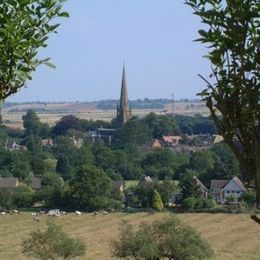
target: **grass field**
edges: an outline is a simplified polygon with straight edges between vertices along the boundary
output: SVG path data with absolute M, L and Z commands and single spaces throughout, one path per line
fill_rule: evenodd
M 214 250 L 216 255 L 216 259 L 231 260 L 235 259 L 248 260 L 260 260 L 260 225 L 250 220 L 249 216 L 245 214 L 236 215 L 222 214 L 202 214 L 179 214 L 178 217 L 185 223 L 189 224 L 199 231 L 206 240 L 210 243 Z M 100 260 L 113 259 L 111 256 L 110 241 L 117 237 L 120 222 L 124 219 L 135 225 L 139 225 L 143 221 L 149 222 L 160 219 L 169 215 L 168 213 L 159 213 L 155 214 L 145 213 L 126 214 L 122 213 L 112 213 L 107 215 L 100 215 L 95 217 L 89 214 L 78 216 L 73 214 L 69 214 L 63 217 L 52 219 L 57 223 L 61 224 L 66 232 L 72 236 L 81 239 L 87 246 L 88 250 L 86 256 L 78 259 Z M 23 213 L 17 216 L 0 216 L 0 259 L 6 260 L 13 259 L 28 259 L 22 255 L 20 245 L 22 240 L 27 237 L 28 233 L 33 230 L 43 227 L 48 219 L 53 218 L 45 216 L 40 217 L 41 221 L 39 223 L 32 220 L 29 214 Z

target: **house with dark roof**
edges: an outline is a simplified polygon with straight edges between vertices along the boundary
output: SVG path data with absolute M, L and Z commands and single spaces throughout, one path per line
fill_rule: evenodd
M 196 177 L 195 178 L 196 182 L 198 189 L 199 187 L 200 195 L 201 197 L 206 198 L 208 197 L 208 190 L 202 182 Z
M 212 196 L 215 200 L 215 201 L 219 203 L 225 203 L 228 197 L 232 197 L 237 200 L 246 190 L 245 186 L 244 185 L 241 180 L 237 177 L 234 177 L 230 180 L 211 180 L 210 191 Z
M 33 189 L 41 189 L 42 187 L 42 182 L 41 178 L 38 178 L 34 177 L 30 179 L 29 186 L 30 187 Z
M 18 178 L 10 177 L 4 177 L 6 178 L 0 177 L 0 188 L 11 189 L 18 187 L 19 183 L 19 182 Z

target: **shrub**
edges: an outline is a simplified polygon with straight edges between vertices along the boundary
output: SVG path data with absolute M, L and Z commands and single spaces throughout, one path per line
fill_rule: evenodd
M 195 208 L 198 209 L 204 208 L 204 198 L 196 198 Z
M 190 210 L 191 209 L 206 209 L 213 208 L 215 205 L 213 200 L 205 198 L 200 198 L 190 197 L 183 200 L 182 205 L 183 208 L 186 209 Z
M 186 209 L 192 209 L 196 208 L 197 199 L 194 197 L 189 197 L 185 199 L 182 201 L 182 207 Z
M 29 207 L 33 204 L 33 200 L 35 193 L 31 188 L 25 185 L 21 185 L 15 190 L 14 195 L 14 203 L 15 207 L 21 208 L 22 207 Z
M 241 197 L 241 199 L 242 203 L 246 206 L 244 207 L 251 208 L 255 205 L 256 201 L 256 196 L 255 192 L 251 191 L 246 191 L 248 192 L 243 193 Z
M 161 211 L 163 208 L 164 207 L 163 204 L 160 194 L 155 190 L 154 191 L 152 202 L 152 205 L 153 209 L 158 210 L 156 211 Z
M 228 204 L 232 204 L 232 203 L 237 201 L 237 198 L 233 195 L 231 195 L 226 198 L 226 202 L 227 206 Z
M 195 230 L 188 226 L 183 225 L 176 217 L 172 217 L 149 224 L 142 223 L 138 231 L 134 232 L 132 226 L 124 222 L 121 228 L 120 236 L 118 240 L 112 242 L 113 250 L 113 255 L 117 257 L 140 259 L 179 259 L 183 260 L 198 259 L 208 259 L 213 256 L 213 252 L 207 242 L 202 239 L 200 235 Z
M 214 208 L 215 205 L 214 200 L 206 198 L 203 198 L 202 201 L 203 201 L 203 205 L 202 208 L 208 208 L 206 209 Z
M 63 231 L 61 227 L 53 223 L 49 222 L 46 230 L 44 231 L 40 230 L 34 231 L 30 233 L 29 238 L 23 241 L 22 245 L 23 249 L 23 253 L 28 256 L 43 260 L 56 259 L 71 259 L 85 254 L 86 248 L 84 244 L 78 240 L 70 237 Z

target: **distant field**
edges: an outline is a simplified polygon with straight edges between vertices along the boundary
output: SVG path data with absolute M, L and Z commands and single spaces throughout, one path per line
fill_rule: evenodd
M 6 125 L 16 128 L 22 127 L 22 117 L 28 109 L 33 109 L 36 111 L 42 122 L 45 122 L 51 125 L 55 124 L 61 117 L 71 114 L 76 116 L 82 119 L 86 119 L 110 121 L 116 116 L 116 110 L 102 110 L 98 109 L 93 105 L 82 103 L 48 103 L 44 104 L 32 103 L 27 104 L 17 104 L 10 107 L 3 108 L 2 113 L 3 119 Z M 207 108 L 201 103 L 197 102 L 191 103 L 193 102 L 177 102 L 174 107 L 174 111 L 176 114 L 189 115 L 193 115 L 199 113 L 203 115 L 208 115 Z M 172 111 L 172 106 L 167 104 L 164 109 L 133 109 L 132 113 L 137 116 L 142 117 L 146 115 L 151 112 L 158 113 L 158 114 Z
M 78 259 L 101 260 L 113 259 L 110 254 L 110 241 L 117 237 L 119 226 L 122 220 L 126 220 L 135 225 L 139 225 L 143 221 L 149 222 L 160 219 L 169 215 L 169 213 L 159 213 L 155 214 L 145 213 L 126 214 L 122 213 L 116 213 L 105 215 L 100 215 L 95 217 L 89 214 L 78 216 L 72 214 L 59 218 L 54 219 L 46 216 L 41 217 L 41 221 L 38 223 L 32 220 L 29 214 L 22 213 L 20 216 L 0 216 L 0 259 L 7 260 L 16 259 L 20 260 L 27 259 L 21 253 L 21 249 L 20 245 L 22 240 L 27 237 L 28 233 L 33 230 L 43 227 L 48 218 L 63 226 L 64 230 L 72 236 L 81 239 L 87 246 L 88 250 L 86 256 Z M 184 222 L 192 226 L 199 231 L 202 235 L 211 245 L 215 251 L 217 260 L 231 260 L 235 259 L 248 260 L 260 260 L 260 225 L 250 220 L 249 216 L 244 214 L 235 215 L 223 214 L 179 214 L 178 217 Z

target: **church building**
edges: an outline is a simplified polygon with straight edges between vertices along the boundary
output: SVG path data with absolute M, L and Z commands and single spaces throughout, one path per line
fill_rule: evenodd
M 123 66 L 123 70 L 121 88 L 121 92 L 119 105 L 117 107 L 117 122 L 123 124 L 127 122 L 131 117 L 131 108 L 129 105 L 128 94 L 127 83 L 126 79 L 125 66 Z

